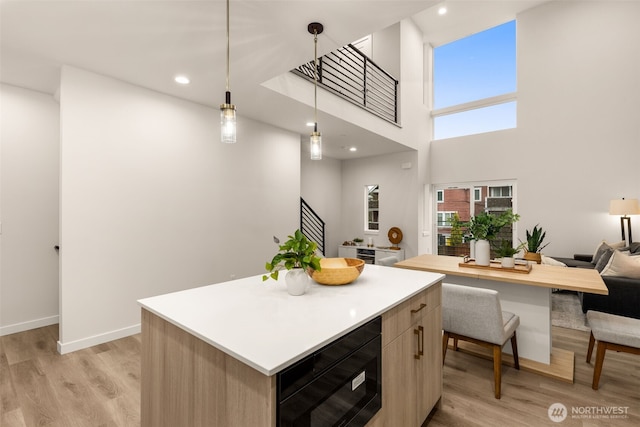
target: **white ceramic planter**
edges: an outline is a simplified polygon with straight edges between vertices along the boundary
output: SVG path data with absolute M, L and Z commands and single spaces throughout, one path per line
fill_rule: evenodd
M 515 266 L 515 258 L 513 257 L 502 257 L 501 262 L 502 267 L 507 268 L 514 268 Z
M 483 266 L 490 266 L 490 244 L 488 240 L 477 240 L 475 243 L 475 259 L 476 265 Z
M 301 268 L 295 268 L 288 271 L 285 277 L 286 287 L 287 285 L 287 290 L 290 295 L 297 296 L 303 295 L 306 291 L 309 285 L 310 279 L 306 271 Z

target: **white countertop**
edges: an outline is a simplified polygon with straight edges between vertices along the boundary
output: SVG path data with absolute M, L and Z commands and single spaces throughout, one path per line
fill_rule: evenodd
M 139 300 L 142 307 L 157 315 L 268 376 L 273 375 L 320 348 L 425 289 L 444 278 L 443 274 L 409 270 L 366 264 L 364 271 L 356 281 L 351 284 L 342 286 L 323 286 L 312 281 L 307 293 L 301 296 L 290 296 L 287 292 L 283 273 L 278 281 L 262 281 L 262 275 L 177 292 Z

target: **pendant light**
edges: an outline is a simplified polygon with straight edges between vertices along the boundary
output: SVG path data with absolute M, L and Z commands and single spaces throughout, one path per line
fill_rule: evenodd
M 229 62 L 230 64 L 230 53 L 229 8 L 229 0 L 226 0 L 226 36 L 227 40 L 226 61 L 226 84 L 225 103 L 220 105 L 221 115 L 221 141 L 224 143 L 236 143 L 236 109 L 235 105 L 231 104 L 231 98 L 229 81 L 230 69 Z
M 323 25 L 316 22 L 308 24 L 308 32 L 314 35 L 314 129 L 310 137 L 310 156 L 311 160 L 322 160 L 322 139 L 321 134 L 318 130 L 317 109 L 317 94 L 318 72 L 317 43 L 317 35 L 323 33 Z

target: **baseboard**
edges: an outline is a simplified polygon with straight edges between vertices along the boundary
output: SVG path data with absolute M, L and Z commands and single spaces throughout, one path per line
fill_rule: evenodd
M 85 338 L 65 343 L 58 341 L 57 346 L 58 351 L 60 354 L 64 354 L 87 348 L 136 334 L 141 332 L 141 324 L 137 324 L 132 326 Z
M 0 336 L 4 336 L 7 335 L 26 331 L 59 323 L 59 315 L 48 317 L 29 321 L 0 327 Z

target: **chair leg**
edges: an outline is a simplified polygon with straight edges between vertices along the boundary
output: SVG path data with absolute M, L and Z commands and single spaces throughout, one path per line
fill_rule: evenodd
M 449 338 L 449 333 L 445 331 L 443 331 L 442 342 L 442 364 L 444 365 L 448 344 Z
M 607 342 L 598 341 L 595 366 L 592 385 L 592 389 L 598 390 L 600 376 L 602 371 L 603 363 L 607 346 Z
M 517 342 L 516 333 L 514 330 L 514 334 L 511 338 L 511 343 L 514 362 L 514 366 L 518 371 L 520 369 L 518 351 L 517 346 Z
M 458 338 L 456 337 L 454 337 L 454 342 L 453 347 L 454 351 L 458 351 Z
M 587 363 L 590 363 L 592 355 L 595 342 L 595 338 L 592 332 L 591 331 L 590 335 L 586 360 Z
M 502 347 L 499 345 L 494 345 L 493 348 L 494 373 L 495 391 L 495 398 L 500 400 L 501 396 L 501 381 L 502 351 Z

